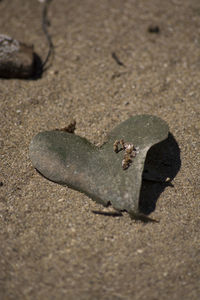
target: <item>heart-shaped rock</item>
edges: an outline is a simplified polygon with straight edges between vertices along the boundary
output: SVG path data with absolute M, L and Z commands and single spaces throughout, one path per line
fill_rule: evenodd
M 138 115 L 130 118 L 117 126 L 108 136 L 108 140 L 100 147 L 96 147 L 84 138 L 67 132 L 54 130 L 50 131 L 42 132 L 35 136 L 31 142 L 29 151 L 31 160 L 34 167 L 43 175 L 50 180 L 77 190 L 83 192 L 97 202 L 107 206 L 110 202 L 116 210 L 126 210 L 131 215 L 135 215 L 139 214 L 139 198 L 142 180 L 142 175 L 147 151 L 155 144 L 160 142 L 168 137 L 168 126 L 166 122 L 157 117 L 149 115 Z M 116 153 L 113 148 L 115 141 L 121 139 L 128 144 L 133 144 L 137 150 L 128 163 L 126 169 L 121 168 L 125 153 L 125 149 Z

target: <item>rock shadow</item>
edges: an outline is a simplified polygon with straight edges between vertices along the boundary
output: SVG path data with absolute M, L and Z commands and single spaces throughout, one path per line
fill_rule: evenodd
M 40 57 L 37 53 L 34 52 L 34 58 L 33 69 L 33 73 L 31 77 L 26 79 L 32 80 L 36 80 L 41 78 L 44 71 L 43 64 L 43 63 Z
M 172 181 L 178 172 L 181 166 L 180 151 L 178 144 L 175 139 L 170 132 L 167 139 L 151 147 L 148 152 L 146 157 L 144 169 L 143 173 L 143 177 L 140 195 L 139 204 L 139 209 L 142 214 L 148 215 L 155 210 L 157 201 L 160 195 L 168 185 L 169 186 L 173 187 Z

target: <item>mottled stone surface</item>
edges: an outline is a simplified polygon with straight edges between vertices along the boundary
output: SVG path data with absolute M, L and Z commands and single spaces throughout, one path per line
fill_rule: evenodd
M 34 71 L 34 58 L 33 47 L 22 43 L 6 35 L 2 34 L 0 34 L 0 77 L 5 78 L 28 78 L 32 76 Z
M 154 116 L 146 115 L 139 115 L 130 118 L 116 127 L 108 136 L 108 141 L 100 147 L 96 147 L 82 137 L 62 131 L 50 131 L 42 132 L 35 136 L 30 145 L 30 156 L 33 166 L 43 175 L 47 178 L 57 183 L 66 185 L 80 191 L 84 192 L 97 202 L 106 206 L 110 202 L 116 210 L 125 210 L 132 214 L 137 214 L 139 211 L 138 207 L 142 176 L 146 154 L 151 146 L 167 138 L 168 134 L 168 125 L 162 120 Z M 113 145 L 115 141 L 121 139 L 128 143 L 133 143 L 138 150 L 137 156 L 133 158 L 129 167 L 125 170 L 122 169 L 123 150 L 116 154 L 113 149 Z

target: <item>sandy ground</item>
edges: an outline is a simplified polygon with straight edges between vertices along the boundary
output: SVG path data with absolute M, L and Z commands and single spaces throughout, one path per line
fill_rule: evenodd
M 97 0 L 53 0 L 49 8 L 48 15 L 50 23 L 49 29 L 55 49 L 55 56 L 49 69 L 37 80 L 0 80 L 0 152 L 0 180 L 3 184 L 0 189 L 0 299 L 153 299 L 197 299 L 200 292 L 199 241 L 199 184 L 200 66 L 200 0 L 172 0 L 168 1 L 150 0 Z M 181 167 L 173 181 L 174 187 L 167 187 L 158 198 L 155 209 L 150 216 L 161 221 L 157 223 L 144 223 L 131 220 L 125 212 L 122 217 L 116 217 L 94 214 L 93 210 L 105 210 L 85 195 L 47 180 L 38 174 L 31 165 L 28 154 L 29 143 L 33 136 L 43 130 L 49 130 L 66 126 L 74 118 L 77 123 L 76 133 L 87 138 L 97 145 L 103 142 L 107 133 L 115 126 L 132 115 L 147 113 L 157 115 L 166 121 L 180 149 Z M 0 5 L 0 31 L 34 46 L 37 54 L 44 60 L 48 50 L 41 24 L 41 16 L 43 4 L 36 0 L 1 0 Z M 150 25 L 157 25 L 160 29 L 159 34 L 147 32 Z M 120 66 L 112 56 L 113 51 L 124 64 Z

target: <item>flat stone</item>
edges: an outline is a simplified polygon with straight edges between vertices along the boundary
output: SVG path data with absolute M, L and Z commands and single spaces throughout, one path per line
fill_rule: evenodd
M 97 202 L 107 206 L 110 202 L 117 211 L 126 210 L 131 215 L 135 215 L 139 214 L 139 199 L 142 180 L 142 175 L 147 152 L 153 145 L 165 140 L 168 136 L 168 126 L 166 122 L 157 117 L 149 115 L 138 115 L 132 117 L 118 125 L 108 136 L 107 141 L 100 147 L 96 147 L 84 138 L 64 131 L 47 131 L 37 134 L 30 143 L 30 158 L 34 167 L 44 176 L 50 180 L 60 184 L 65 185 L 79 191 L 83 192 Z M 122 140 L 126 143 L 132 143 L 137 150 L 136 156 L 132 158 L 132 161 L 126 170 L 122 169 L 122 161 L 124 157 L 124 150 L 117 153 L 113 150 L 113 145 L 116 140 Z
M 29 78 L 33 75 L 34 71 L 34 56 L 33 47 L 22 43 L 6 35 L 0 34 L 0 77 L 5 78 Z

